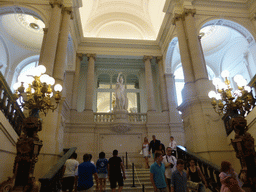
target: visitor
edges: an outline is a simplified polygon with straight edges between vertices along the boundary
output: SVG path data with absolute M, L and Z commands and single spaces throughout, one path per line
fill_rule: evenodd
M 172 150 L 173 155 L 176 157 L 177 151 L 177 144 L 175 140 L 174 142 L 174 138 L 172 135 L 170 138 L 171 143 L 170 141 L 169 146 Z
M 184 161 L 182 159 L 178 159 L 177 162 L 176 166 L 176 170 L 172 173 L 171 182 L 171 192 L 189 192 L 188 188 L 187 187 L 187 175 L 185 171 L 184 170 Z
M 155 158 L 155 151 L 158 150 L 159 150 L 160 142 L 160 140 L 156 140 L 156 136 L 154 134 L 152 137 L 153 140 L 150 142 L 149 149 L 149 155 L 150 153 L 151 148 L 152 150 L 152 154 L 154 160 Z
M 100 152 L 102 153 L 99 153 L 99 158 L 96 163 L 96 167 L 98 175 L 99 181 L 99 186 L 100 192 L 105 191 L 106 187 L 107 170 L 107 167 L 108 161 L 105 157 L 105 153 L 104 152 Z
M 176 166 L 177 160 L 173 155 L 172 157 L 172 151 L 170 147 L 167 147 L 166 152 L 167 153 L 163 158 L 163 162 L 165 166 L 165 172 L 167 187 L 168 191 L 171 191 L 171 177 L 172 173 L 176 170 Z
M 70 192 L 72 192 L 73 191 L 74 183 L 77 183 L 77 171 L 79 163 L 76 159 L 77 159 L 77 154 L 75 153 L 73 153 L 70 158 L 66 161 L 64 166 L 63 169 L 64 174 L 63 176 L 62 191 L 65 192 L 68 190 Z
M 154 191 L 157 192 L 167 192 L 167 187 L 165 179 L 165 165 L 161 162 L 163 161 L 163 157 L 161 153 L 160 152 L 156 152 L 155 155 L 155 161 L 150 167 L 150 180 L 154 188 Z
M 160 143 L 159 148 L 159 149 L 155 151 L 160 152 L 164 157 L 166 155 L 165 151 L 165 147 L 163 143 Z
M 93 186 L 94 185 L 93 180 L 93 176 L 94 176 L 96 183 L 96 190 L 98 190 L 98 178 L 97 171 L 95 165 L 93 165 L 90 161 L 90 156 L 89 154 L 85 154 L 83 157 L 84 162 L 79 165 L 78 168 L 78 188 L 77 186 L 78 191 L 83 192 L 92 192 L 94 191 Z
M 146 138 L 145 136 L 144 141 L 142 145 L 142 150 L 143 156 L 145 159 L 146 167 L 144 168 L 149 168 L 150 167 L 149 164 L 148 158 L 150 157 L 149 150 L 149 143 L 147 137 Z
M 240 180 L 239 181 L 238 175 L 234 170 L 232 167 L 231 163 L 228 161 L 222 161 L 221 166 L 221 172 L 219 175 L 221 183 L 222 184 L 220 192 L 243 192 L 245 191 L 241 188 L 243 184 Z
M 189 164 L 189 166 L 187 170 L 187 179 L 191 178 L 190 179 L 191 181 L 199 184 L 198 192 L 204 192 L 206 191 L 205 187 L 206 185 L 206 189 L 208 186 L 204 176 L 201 171 L 200 167 L 196 165 L 198 164 L 197 163 L 195 159 L 190 159 Z M 192 190 L 192 192 L 196 192 L 194 191 Z M 202 182 L 203 180 L 204 184 Z M 205 186 L 204 185 L 205 183 Z
M 118 152 L 119 151 L 115 150 L 113 152 L 113 157 L 110 158 L 108 164 L 108 173 L 110 184 L 110 185 L 112 192 L 115 192 L 116 190 L 116 184 L 118 181 L 118 187 L 119 185 L 118 192 L 121 192 L 124 184 L 123 185 L 123 180 L 127 178 L 126 177 L 123 163 L 121 158 L 119 157 L 118 156 Z M 121 169 L 122 169 L 123 175 L 122 177 Z

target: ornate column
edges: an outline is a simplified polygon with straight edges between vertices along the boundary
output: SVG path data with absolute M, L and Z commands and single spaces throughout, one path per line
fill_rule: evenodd
M 187 39 L 185 31 L 183 24 L 183 16 L 179 14 L 175 14 L 175 16 L 173 20 L 173 24 L 177 26 L 176 27 L 178 38 L 180 52 L 182 65 L 183 68 L 184 78 L 185 83 L 189 83 L 194 82 L 194 78 L 192 65 L 190 57 L 190 53 L 188 48 Z
M 42 42 L 40 54 L 39 62 L 41 65 L 42 61 L 42 57 L 44 50 L 46 39 L 48 31 L 48 28 L 44 28 L 44 30 L 43 28 L 44 34 Z
M 86 93 L 85 110 L 88 111 L 93 111 L 93 99 L 94 83 L 94 70 L 95 64 L 96 54 L 88 54 L 86 55 L 88 58 L 88 68 L 86 84 Z
M 154 92 L 153 87 L 152 70 L 151 69 L 151 61 L 153 57 L 151 56 L 144 56 L 143 61 L 144 59 L 145 69 L 145 74 L 147 93 L 147 104 L 148 108 L 147 111 L 156 111 L 155 102 Z
M 196 12 L 195 9 L 186 9 L 184 10 L 185 14 L 185 26 L 188 42 L 189 49 L 192 62 L 193 69 L 194 73 L 195 81 L 202 79 L 208 79 L 208 75 L 207 73 L 206 66 L 203 54 L 201 50 L 200 43 L 196 29 L 196 25 L 195 21 L 194 16 Z
M 176 27 L 178 38 L 180 52 L 182 67 L 183 67 L 184 79 L 185 84 L 184 87 L 182 94 L 183 100 L 184 101 L 188 99 L 192 98 L 196 96 L 196 91 L 194 83 L 194 73 L 191 60 L 190 53 L 187 40 L 186 33 L 184 28 L 184 24 L 183 19 L 184 19 L 183 15 L 179 14 L 175 14 L 173 21 L 173 24 L 177 26 Z
M 52 13 L 50 22 L 44 47 L 40 64 L 46 65 L 45 66 L 47 70 L 46 72 L 47 74 L 52 76 L 54 63 L 57 45 L 59 33 L 61 18 L 61 13 L 63 2 L 63 0 L 51 0 L 50 3 L 52 7 Z
M 157 57 L 156 59 L 158 64 L 159 72 L 160 89 L 161 93 L 161 97 L 162 111 L 168 111 L 168 110 L 167 93 L 165 80 L 164 76 L 164 72 L 163 57 L 161 56 L 162 57 Z
M 56 82 L 57 83 L 61 83 L 59 84 L 63 85 L 64 74 L 66 65 L 67 45 L 68 43 L 69 25 L 71 17 L 72 9 L 71 7 L 66 7 L 64 8 L 63 9 L 63 14 L 60 31 L 58 40 L 58 44 L 56 53 L 56 57 L 53 72 L 53 77 L 55 78 Z
M 77 107 L 78 91 L 78 87 L 80 75 L 80 68 L 81 62 L 83 58 L 83 54 L 79 53 L 77 53 L 76 56 L 76 62 L 75 75 L 73 83 L 73 90 L 72 105 L 72 109 L 75 109 L 76 111 Z

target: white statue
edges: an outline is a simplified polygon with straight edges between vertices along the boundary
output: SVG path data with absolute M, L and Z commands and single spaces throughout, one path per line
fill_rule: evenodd
M 119 75 L 123 74 L 121 73 L 119 73 L 117 79 L 116 87 L 115 91 L 115 95 L 116 99 L 115 106 L 117 109 L 127 109 L 127 99 L 125 95 L 125 85 L 123 83 L 123 77 Z

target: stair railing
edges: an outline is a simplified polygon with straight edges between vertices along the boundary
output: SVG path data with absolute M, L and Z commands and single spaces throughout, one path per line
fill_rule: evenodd
M 1 72 L 0 73 L 0 109 L 8 120 L 9 122 L 12 126 L 17 134 L 20 135 L 21 133 L 21 127 L 23 120 L 25 117 L 22 111 L 16 101 L 15 97 Z
M 189 159 L 193 158 L 193 159 L 197 160 L 198 165 L 200 168 L 206 180 L 206 181 L 209 185 L 209 189 L 214 192 L 216 192 L 220 190 L 221 185 L 219 176 L 220 172 L 220 167 L 216 165 L 213 164 L 207 160 L 199 156 L 192 152 L 191 152 L 182 146 L 177 146 L 178 159 L 183 159 L 185 162 L 185 169 L 187 169 Z
M 139 178 L 138 175 L 137 170 L 134 164 L 134 163 L 131 162 L 129 158 L 127 158 L 128 161 L 132 168 L 133 181 L 133 185 L 130 187 L 136 187 L 135 184 L 135 174 L 136 176 L 136 177 L 140 186 L 143 191 L 144 189 L 143 188 L 144 184 L 141 183 Z
M 41 178 L 39 180 L 41 183 L 41 187 L 40 192 L 57 192 L 61 190 L 61 181 L 63 174 L 63 167 L 67 159 L 69 159 L 73 153 L 74 153 L 77 148 L 75 147 L 71 148 L 70 148 L 58 161 L 49 171 L 48 173 L 47 173 Z

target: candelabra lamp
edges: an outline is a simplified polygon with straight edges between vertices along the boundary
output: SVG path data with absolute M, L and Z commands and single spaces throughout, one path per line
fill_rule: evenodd
M 0 184 L 0 192 L 9 191 L 27 191 L 25 192 L 39 191 L 39 183 L 35 181 L 34 172 L 35 164 L 38 160 L 38 156 L 41 149 L 43 145 L 42 140 L 40 140 L 37 133 L 42 130 L 42 123 L 40 119 L 40 114 L 46 115 L 49 110 L 54 111 L 58 107 L 61 97 L 62 86 L 59 83 L 54 86 L 55 93 L 52 89 L 52 87 L 55 83 L 54 78 L 44 73 L 46 72 L 46 68 L 42 65 L 38 66 L 24 75 L 18 76 L 18 83 L 14 84 L 15 96 L 19 105 L 24 111 L 28 111 L 29 115 L 25 118 L 21 127 L 21 135 L 20 135 L 16 145 L 17 153 L 15 160 L 13 171 L 13 177 L 9 177 L 9 179 Z
M 223 76 L 224 81 L 218 78 L 213 79 L 213 83 L 216 87 L 216 91 L 210 91 L 208 95 L 212 100 L 211 103 L 216 113 L 223 116 L 224 123 L 226 128 L 227 134 L 234 130 L 235 134 L 235 138 L 230 140 L 236 153 L 236 157 L 240 160 L 241 168 L 240 175 L 245 184 L 250 185 L 253 191 L 256 191 L 256 155 L 254 145 L 254 139 L 248 131 L 247 122 L 245 118 L 250 111 L 254 108 L 255 104 L 255 99 L 252 94 L 251 87 L 247 86 L 247 82 L 241 75 L 237 75 L 233 78 L 237 85 L 237 89 L 233 91 L 229 78 L 229 72 L 224 70 L 221 74 L 222 78 Z

